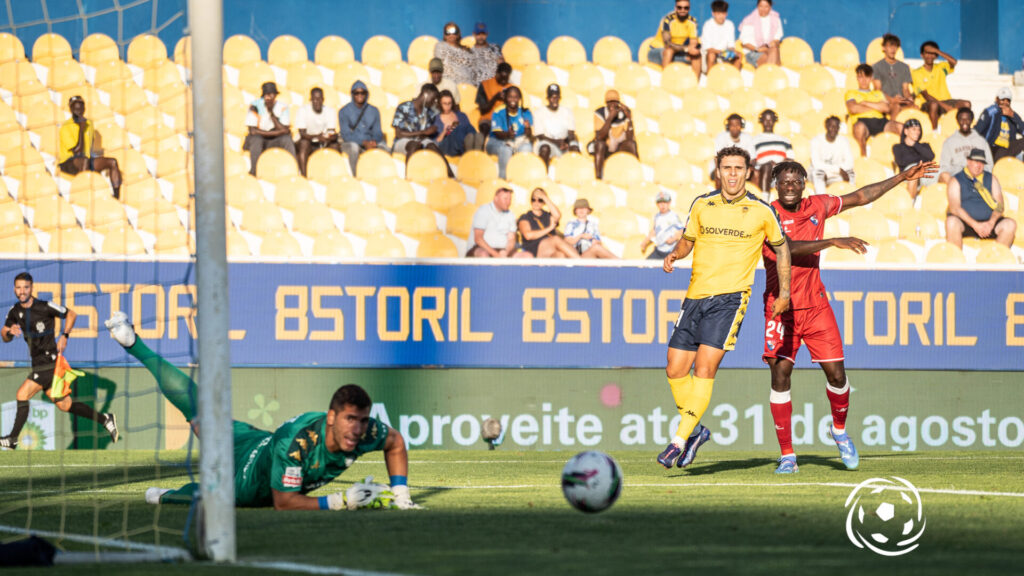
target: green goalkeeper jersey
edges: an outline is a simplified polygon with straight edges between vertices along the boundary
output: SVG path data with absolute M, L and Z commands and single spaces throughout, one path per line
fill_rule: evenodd
M 235 483 L 236 505 L 242 507 L 261 507 L 273 505 L 272 489 L 282 492 L 297 492 L 305 494 L 329 482 L 344 472 L 362 454 L 383 448 L 389 432 L 389 426 L 371 417 L 367 429 L 354 451 L 332 453 L 327 450 L 325 439 L 326 414 L 322 412 L 311 412 L 299 415 L 286 422 L 273 433 L 236 421 L 234 425 Z

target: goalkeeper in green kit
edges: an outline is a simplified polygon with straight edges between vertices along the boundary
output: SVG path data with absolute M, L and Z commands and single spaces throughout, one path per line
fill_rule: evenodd
M 368 394 L 360 386 L 349 384 L 338 389 L 333 396 L 327 412 L 311 412 L 296 416 L 273 432 L 261 430 L 239 421 L 233 423 L 236 507 L 273 507 L 279 510 L 338 510 L 364 508 L 389 508 L 410 509 L 421 508 L 412 502 L 407 482 L 408 456 L 404 440 L 398 431 L 369 416 L 372 402 Z M 112 337 L 152 373 L 165 397 L 185 416 L 198 436 L 199 430 L 196 419 L 196 385 L 189 377 L 147 347 L 137 335 L 123 312 L 115 312 L 106 323 Z M 318 498 L 305 495 L 326 484 L 347 470 L 360 455 L 377 450 L 383 450 L 391 486 L 372 483 L 372 477 L 357 483 L 347 490 Z M 190 503 L 199 485 L 191 483 L 177 490 L 150 488 L 145 492 L 148 503 Z

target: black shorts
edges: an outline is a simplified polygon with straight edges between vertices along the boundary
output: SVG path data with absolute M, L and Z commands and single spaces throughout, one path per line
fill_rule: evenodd
M 53 381 L 55 366 L 54 364 L 46 364 L 48 365 L 33 366 L 31 371 L 26 378 L 35 382 L 41 386 L 44 391 L 47 391 L 51 388 Z
M 966 238 L 991 239 L 996 239 L 996 234 L 995 229 L 1002 221 L 1006 219 L 1005 217 L 1000 217 L 996 222 L 990 235 L 984 238 L 980 237 L 974 229 L 961 219 L 959 217 L 952 215 L 948 215 L 958 219 L 963 225 L 964 229 L 962 236 Z
M 884 118 L 863 118 L 858 121 L 864 124 L 868 130 L 869 136 L 873 136 L 883 132 L 888 122 L 888 120 Z
M 59 165 L 60 171 L 69 175 L 76 175 L 79 171 L 74 161 L 77 157 L 73 157 L 67 159 Z M 94 158 L 88 157 L 86 163 L 86 171 L 94 171 Z
M 733 349 L 748 305 L 750 293 L 746 291 L 712 296 L 700 299 L 684 299 L 668 347 L 689 351 L 696 351 L 700 344 L 727 351 Z

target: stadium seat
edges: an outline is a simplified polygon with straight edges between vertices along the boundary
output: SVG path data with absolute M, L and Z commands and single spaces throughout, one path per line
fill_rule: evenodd
M 866 50 L 864 62 L 873 65 L 884 57 L 884 54 L 882 48 L 882 37 L 877 37 L 870 42 Z M 906 59 L 902 47 L 897 50 L 896 59 L 902 61 Z
M 104 232 L 102 244 L 100 246 L 100 253 L 111 255 L 118 255 L 133 256 L 145 254 L 146 250 L 143 240 L 135 230 L 129 226 L 117 226 L 119 227 L 109 228 Z
M 665 138 L 659 134 L 649 133 L 640 133 L 636 135 L 637 145 L 641 160 L 644 164 L 653 165 L 660 159 L 670 154 L 668 144 Z
M 512 185 L 506 180 L 495 178 L 483 182 L 478 185 L 475 200 L 475 204 L 479 206 L 492 202 L 495 192 L 501 187 L 511 188 Z
M 899 231 L 898 238 L 910 241 L 922 246 L 929 240 L 938 239 L 942 237 L 939 230 L 938 221 L 934 216 L 913 209 L 909 209 L 897 215 L 897 219 L 899 227 Z
M 629 47 L 622 39 L 612 36 L 605 36 L 598 40 L 593 47 L 592 60 L 595 65 L 615 70 L 623 64 L 632 61 L 632 55 Z
M 818 98 L 822 103 L 822 111 L 830 115 L 836 115 L 842 122 L 845 117 L 846 119 L 847 111 L 845 104 L 845 95 L 846 89 L 843 87 L 836 87 L 826 92 Z
M 845 38 L 836 36 L 831 38 L 824 43 L 821 49 L 820 59 L 822 65 L 836 69 L 844 72 L 854 68 L 861 62 L 858 49 L 854 44 Z
M 997 178 L 1002 189 L 1015 194 L 1021 194 L 1024 190 L 1024 163 L 1014 157 L 1007 156 L 997 161 L 994 166 L 992 171 L 993 175 Z
M 620 240 L 634 236 L 646 233 L 648 230 L 641 230 L 636 217 L 633 212 L 627 209 L 616 209 L 604 211 L 599 213 L 595 211 L 595 215 L 599 222 L 599 230 L 601 235 L 607 237 Z
M 693 134 L 688 138 L 683 140 L 680 144 L 679 155 L 685 158 L 691 163 L 701 166 L 706 162 L 714 158 L 716 152 L 714 142 L 710 136 L 703 134 Z
M 657 195 L 661 190 L 661 186 L 651 182 L 640 182 L 634 184 L 627 192 L 627 197 L 626 206 L 635 213 L 653 215 L 656 211 L 655 199 Z M 678 196 L 673 193 L 673 197 Z
M 936 218 L 944 219 L 948 208 L 948 201 L 946 185 L 941 183 L 926 186 L 920 189 L 919 193 L 920 203 L 920 210 L 924 213 L 930 214 Z
M 887 218 L 875 211 L 860 209 L 850 213 L 849 220 L 849 234 L 867 241 L 873 244 L 884 239 L 890 239 L 891 235 Z
M 984 241 L 980 249 L 975 258 L 975 262 L 979 264 L 991 264 L 1010 265 L 1015 266 L 1019 264 L 1018 260 L 1011 250 L 1005 246 L 995 241 Z
M 426 204 L 433 210 L 437 212 L 444 213 L 466 201 L 465 191 L 462 187 L 456 180 L 448 178 L 442 178 L 431 181 L 427 186 Z
M 659 131 L 665 137 L 679 142 L 697 130 L 693 116 L 688 111 L 680 109 L 678 110 L 673 109 L 665 112 L 658 117 Z
M 38 254 L 40 251 L 40 247 L 35 235 L 30 229 L 22 224 L 11 224 L 13 225 L 3 227 L 0 231 L 0 252 L 10 254 Z
M 308 61 L 308 52 L 303 42 L 294 36 L 288 35 L 282 35 L 276 37 L 270 44 L 268 49 L 267 62 L 272 65 L 282 68 L 288 68 L 295 63 Z
M 573 66 L 569 72 L 569 85 L 576 93 L 587 95 L 604 86 L 604 78 L 599 68 L 593 64 L 585 62 Z
M 77 221 L 71 204 L 59 196 L 53 196 L 44 198 L 37 198 L 32 207 L 34 211 L 30 220 L 33 228 L 45 231 L 49 231 L 76 226 Z
M 331 231 L 317 236 L 314 241 L 313 252 L 313 257 L 334 258 L 351 258 L 355 257 L 355 253 L 348 238 L 340 233 Z
M 507 167 L 507 179 L 512 182 L 519 184 L 530 182 L 536 180 L 547 178 L 547 169 L 542 160 L 534 154 L 530 153 L 520 153 L 512 156 Z
M 631 154 L 624 152 L 618 152 L 611 155 L 606 159 L 603 173 L 605 182 L 624 188 L 629 188 L 633 183 L 644 180 L 642 169 L 639 160 Z
M 255 61 L 244 64 L 239 70 L 238 87 L 245 91 L 254 94 L 259 94 L 263 83 L 268 82 L 275 81 L 276 76 L 268 63 L 261 61 Z
M 686 92 L 698 86 L 698 80 L 690 66 L 677 62 L 673 62 L 662 70 L 661 87 L 671 94 L 682 98 Z
M 0 64 L 0 84 L 7 90 L 19 95 L 27 95 L 45 92 L 46 88 L 40 81 L 32 64 L 24 60 L 12 61 Z
M 929 115 L 917 108 L 904 108 L 897 116 L 896 121 L 900 123 L 904 123 L 913 118 L 921 122 L 924 128 L 922 138 L 924 141 L 932 133 Z
M 315 201 L 314 190 L 308 181 L 300 175 L 287 175 L 272 181 L 275 187 L 274 196 L 274 203 L 279 206 L 292 211 L 297 205 Z
M 401 49 L 395 41 L 389 37 L 381 35 L 377 35 L 370 38 L 365 42 L 362 48 L 360 60 L 364 65 L 381 70 L 389 64 L 395 62 L 402 61 Z
M 259 182 L 256 178 L 246 172 L 227 177 L 225 183 L 227 205 L 239 209 L 243 209 L 251 203 L 265 201 L 265 198 Z
M 674 156 L 665 156 L 654 162 L 655 182 L 663 186 L 675 189 L 684 184 L 691 183 L 693 180 L 692 172 L 689 164 L 680 161 L 678 157 Z
M 437 234 L 437 222 L 433 210 L 426 205 L 415 201 L 410 201 L 399 207 L 395 212 L 396 217 L 395 232 L 414 237 L 419 237 Z
M 407 181 L 402 179 L 397 176 L 391 176 L 374 182 L 377 187 L 377 203 L 381 208 L 393 212 L 406 203 L 415 200 L 415 192 L 411 184 Z
M 192 58 L 191 47 L 191 36 L 183 36 L 176 43 L 173 54 L 173 61 L 177 64 L 186 68 L 187 69 L 191 69 Z
M 352 176 L 349 162 L 344 154 L 329 148 L 323 148 L 312 153 L 307 162 L 307 178 L 322 185 L 327 186 L 335 179 L 344 177 L 351 178 Z
M 56 61 L 67 60 L 73 59 L 72 48 L 66 39 L 61 35 L 54 33 L 46 33 L 39 36 L 33 44 L 32 51 L 32 62 L 49 67 Z M 0 58 L 0 61 L 7 61 L 7 58 Z
M 19 191 L 18 201 L 24 204 L 33 204 L 38 198 L 47 198 L 55 196 L 58 192 L 57 185 L 52 176 L 44 170 L 40 171 L 27 171 L 20 181 L 22 185 Z
M 716 94 L 728 98 L 736 91 L 744 87 L 744 83 L 741 74 L 735 67 L 726 65 L 724 66 L 714 66 L 707 72 L 706 79 L 706 86 Z
M 11 201 L 10 197 L 6 197 L 4 202 L 0 202 L 0 230 L 4 230 L 11 226 L 22 225 L 25 223 L 24 217 L 19 204 L 15 202 Z
M 637 111 L 646 116 L 654 118 L 659 118 L 666 112 L 672 109 L 672 103 L 670 94 L 665 90 L 659 87 L 649 87 L 634 94 L 636 101 L 635 107 Z
M 96 67 L 103 62 L 113 60 L 120 60 L 120 55 L 119 50 L 114 40 L 103 34 L 95 33 L 87 36 L 79 46 L 78 59 L 81 63 Z
M 179 216 L 173 205 L 166 203 L 158 203 L 152 211 L 139 212 L 136 224 L 138 229 L 156 235 L 160 234 L 164 230 L 182 226 Z
M 586 51 L 583 45 L 575 38 L 571 36 L 560 36 L 553 39 L 548 45 L 546 55 L 546 60 L 548 65 L 557 67 L 566 70 L 570 70 L 574 65 L 586 62 L 587 58 Z
M 261 257 L 293 258 L 303 256 L 300 244 L 288 231 L 283 230 L 274 230 L 262 235 L 262 241 L 259 249 Z
M 384 230 L 366 238 L 367 241 L 364 253 L 364 258 L 377 258 L 386 259 L 403 258 L 407 257 L 404 246 L 398 238 Z
M 324 89 L 325 103 L 327 106 L 328 92 L 333 93 L 326 84 L 319 68 L 314 64 L 305 60 L 290 64 L 287 69 L 287 84 L 289 91 L 297 93 L 301 95 L 304 102 L 308 101 L 310 92 L 312 88 L 317 87 Z
M 47 86 L 54 91 L 62 92 L 73 88 L 77 86 L 82 86 L 86 81 L 84 70 L 78 62 L 69 58 L 52 60 L 48 65 L 49 71 L 47 77 Z M 101 104 L 99 100 L 93 100 L 87 99 L 87 112 L 92 119 L 93 115 L 93 109 L 96 104 Z M 61 98 L 66 102 L 67 98 Z
M 738 113 L 746 119 L 756 119 L 760 112 L 768 107 L 766 97 L 758 91 L 752 88 L 742 87 L 725 96 L 730 101 L 729 112 L 734 113 Z M 718 127 L 712 127 L 708 131 L 713 134 Z
M 167 49 L 164 43 L 157 36 L 150 34 L 141 34 L 133 39 L 129 44 L 127 49 L 126 60 L 128 63 L 139 67 L 144 70 L 157 65 L 166 60 L 168 56 Z
M 360 62 L 352 61 L 337 64 L 332 67 L 334 74 L 334 86 L 340 93 L 349 94 L 353 83 L 357 80 L 363 81 L 365 84 L 371 85 L 369 72 Z
M 5 62 L 17 60 L 25 60 L 26 56 L 23 44 L 16 36 L 6 32 L 0 33 L 0 62 Z
M 820 98 L 830 90 L 836 87 L 835 80 L 831 73 L 822 65 L 813 63 L 806 66 L 800 71 L 799 88 L 814 97 Z
M 65 228 L 57 229 L 52 230 L 49 244 L 47 252 L 51 254 L 78 255 L 93 254 L 93 247 L 89 238 L 83 229 L 75 226 Z
M 477 205 L 466 202 L 450 209 L 446 214 L 446 228 L 445 232 L 460 238 L 464 238 L 468 240 L 470 237 L 473 217 L 477 209 Z
M 929 249 L 926 255 L 925 261 L 929 264 L 966 264 L 966 259 L 961 249 L 955 245 L 948 242 L 942 242 Z
M 911 249 L 910 249 L 899 240 L 894 240 L 890 239 L 881 241 L 876 245 L 877 251 L 875 262 L 883 264 L 916 264 L 918 260 Z
M 348 206 L 345 211 L 345 231 L 364 237 L 369 236 L 381 230 L 386 229 L 386 222 L 384 214 L 380 207 L 374 204 L 364 202 Z
M 259 156 L 256 173 L 258 178 L 266 180 L 274 180 L 286 176 L 299 174 L 296 158 L 287 151 L 281 148 L 269 148 Z
M 593 211 L 597 213 L 604 214 L 616 208 L 616 196 L 609 183 L 598 180 L 589 180 L 591 181 L 581 183 L 577 188 L 577 198 L 586 198 L 590 204 Z M 572 216 L 570 207 L 565 206 L 567 213 L 563 215 L 563 222 L 568 223 Z
M 361 183 L 351 176 L 335 177 L 327 186 L 325 197 L 325 203 L 330 207 L 337 210 L 344 211 L 348 206 L 366 201 L 366 195 Z
M 119 80 L 112 80 L 106 84 L 98 84 L 97 88 L 108 93 L 110 97 L 109 102 L 110 107 L 119 114 L 126 115 L 140 108 L 149 106 L 149 102 L 144 90 L 140 86 L 130 79 L 121 79 Z M 88 115 L 91 106 L 91 102 L 86 102 Z
M 262 234 L 276 230 L 283 230 L 285 226 L 283 218 L 279 208 L 275 204 L 261 200 L 247 204 L 243 209 L 242 224 L 242 228 L 247 231 L 257 234 Z
M 137 179 L 131 183 L 123 186 L 121 192 L 121 201 L 125 204 L 133 208 L 143 212 L 151 210 L 159 202 L 166 202 L 159 184 L 154 178 L 150 177 Z
M 780 57 L 782 66 L 795 70 L 799 70 L 810 65 L 814 64 L 814 57 L 813 52 L 809 44 L 801 38 L 794 36 L 787 36 L 782 41 L 780 47 Z
M 547 86 L 553 83 L 557 83 L 557 79 L 553 70 L 547 65 L 543 63 L 535 63 L 524 66 L 520 69 L 522 74 L 520 83 L 520 87 L 524 93 L 541 98 L 546 104 L 546 90 Z M 568 100 L 566 99 L 563 94 L 563 100 Z
M 541 61 L 539 49 L 535 43 L 527 37 L 521 36 L 512 36 L 505 41 L 502 47 L 502 54 L 506 62 L 516 69 L 520 69 L 532 64 L 537 63 Z
M 855 154 L 854 162 L 856 182 L 857 187 L 888 179 L 887 167 L 870 158 L 860 157 Z
M 782 68 L 771 64 L 766 64 L 757 68 L 754 74 L 753 87 L 768 96 L 773 96 L 785 88 L 789 87 L 789 81 L 787 76 Z
M 356 176 L 361 180 L 373 183 L 386 179 L 397 177 L 397 171 L 395 162 L 389 154 L 379 149 L 374 149 L 363 152 L 360 156 L 357 163 Z
M 230 37 L 225 41 L 223 52 L 223 60 L 225 64 L 237 69 L 240 69 L 247 64 L 261 60 L 261 54 L 260 49 L 254 40 L 247 36 L 242 34 L 238 34 Z
M 173 255 L 188 256 L 191 251 L 191 237 L 179 223 L 171 227 L 159 229 L 156 235 L 153 252 L 159 255 Z M 229 240 L 228 247 L 229 256 L 232 247 Z
M 415 257 L 420 258 L 457 258 L 460 256 L 454 242 L 449 238 L 440 233 L 436 233 L 420 240 Z
M 448 178 L 447 168 L 443 158 L 436 152 L 429 150 L 418 150 L 410 157 L 406 167 L 406 178 L 411 181 L 425 186 L 436 180 Z
M 894 161 L 892 147 L 899 142 L 899 136 L 889 132 L 883 132 L 869 138 L 868 143 L 868 157 L 882 166 L 892 169 Z
M 593 180 L 595 176 L 594 162 L 588 158 L 579 153 L 568 153 L 552 160 L 552 168 L 554 175 L 556 181 L 562 184 L 573 186 L 586 181 Z
M 316 64 L 332 69 L 339 65 L 354 61 L 354 52 L 350 43 L 345 39 L 339 36 L 331 35 L 322 38 L 317 44 L 315 49 L 314 58 Z
M 813 104 L 811 96 L 802 89 L 793 87 L 787 87 L 777 92 L 774 96 L 776 103 L 775 111 L 779 114 L 781 121 L 777 127 L 780 132 L 784 132 L 784 126 L 788 126 L 789 120 L 801 117 L 803 115 L 813 111 Z
M 474 187 L 487 180 L 491 180 L 497 178 L 498 170 L 496 161 L 482 151 L 470 150 L 465 153 L 459 163 L 459 179 L 463 182 Z
M 108 180 L 102 175 L 98 173 L 89 171 L 83 171 L 74 176 L 71 182 L 71 186 L 69 196 L 69 200 L 74 204 L 82 206 L 88 206 L 92 198 L 100 196 L 112 197 L 112 187 Z
M 683 98 L 683 109 L 696 116 L 703 116 L 713 111 L 721 111 L 719 104 L 717 95 L 713 93 L 710 89 L 702 87 L 696 87 L 686 92 Z M 709 128 L 709 131 L 715 131 L 719 129 L 713 126 Z
M 615 80 L 614 85 L 619 91 L 630 95 L 634 95 L 639 92 L 651 86 L 651 79 L 646 68 L 640 64 L 633 62 L 625 62 L 615 69 Z
M 381 78 L 381 87 L 388 93 L 396 95 L 400 101 L 402 101 L 413 98 L 419 93 L 419 82 L 415 71 L 411 66 L 401 61 L 386 64 L 382 69 Z
M 422 69 L 427 69 L 430 61 L 434 56 L 434 50 L 438 40 L 435 36 L 423 35 L 414 39 L 410 44 L 407 50 L 407 62 L 412 65 Z

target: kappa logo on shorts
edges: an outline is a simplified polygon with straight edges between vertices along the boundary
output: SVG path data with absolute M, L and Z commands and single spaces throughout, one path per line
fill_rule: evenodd
M 301 487 L 302 483 L 302 474 L 301 467 L 286 467 L 284 475 L 282 477 L 282 482 L 283 486 L 292 488 Z

